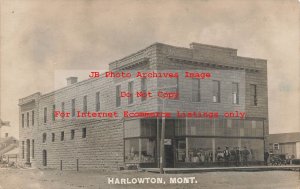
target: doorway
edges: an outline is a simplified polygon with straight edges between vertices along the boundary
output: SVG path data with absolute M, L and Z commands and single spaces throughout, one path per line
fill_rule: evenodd
M 168 168 L 173 168 L 174 166 L 174 155 L 173 146 L 172 144 L 170 145 L 165 145 L 165 167 Z

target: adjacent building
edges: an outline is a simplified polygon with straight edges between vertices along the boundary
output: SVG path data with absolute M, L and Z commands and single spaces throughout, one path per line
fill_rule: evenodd
M 106 77 L 101 73 L 99 78 L 93 78 L 78 82 L 76 77 L 71 77 L 67 79 L 68 86 L 46 94 L 36 93 L 19 100 L 20 138 L 20 157 L 21 163 L 41 168 L 70 169 L 119 169 L 133 166 L 146 167 L 158 167 L 161 130 L 163 119 L 159 116 L 134 116 L 138 113 L 161 112 L 171 113 L 165 120 L 165 157 L 166 167 L 190 167 L 219 166 L 217 153 L 227 147 L 231 150 L 246 147 L 250 152 L 249 161 L 254 164 L 260 164 L 263 160 L 264 151 L 268 150 L 269 144 L 267 137 L 269 132 L 268 119 L 267 68 L 267 61 L 263 59 L 240 57 L 235 49 L 195 43 L 191 43 L 190 48 L 177 47 L 160 43 L 156 43 L 144 49 L 109 64 L 109 72 L 129 72 L 134 76 L 138 71 L 151 73 L 155 72 L 178 73 L 178 77 L 172 78 Z M 78 117 L 78 112 L 100 112 L 100 117 L 86 118 Z M 173 98 L 154 97 L 160 92 L 171 92 L 178 95 Z M 186 72 L 193 73 L 207 73 L 199 77 L 186 77 Z M 69 117 L 55 116 L 55 110 L 64 113 L 69 113 Z M 121 97 L 122 92 L 127 92 L 130 97 Z M 149 91 L 152 95 L 134 95 L 138 94 L 149 94 Z
M 292 159 L 300 159 L 300 132 L 295 132 L 293 133 L 286 133 L 270 134 L 269 137 L 269 144 L 270 152 L 274 154 L 281 154 L 286 156 L 287 158 Z

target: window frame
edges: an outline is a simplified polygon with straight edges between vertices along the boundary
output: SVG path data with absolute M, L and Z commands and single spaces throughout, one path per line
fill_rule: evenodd
M 128 84 L 128 92 L 130 96 L 128 98 L 128 103 L 129 105 L 134 103 L 133 92 L 134 94 L 134 81 L 129 81 Z
M 238 105 L 239 103 L 239 83 L 237 82 L 232 82 L 232 104 Z M 236 94 L 234 90 L 234 89 L 236 88 Z M 235 97 L 234 95 L 235 93 Z
M 75 117 L 76 113 L 75 112 L 76 102 L 75 98 L 71 100 L 71 109 L 72 117 Z
M 213 96 L 213 102 L 216 103 L 221 103 L 221 81 L 217 80 L 212 80 L 212 84 L 213 84 L 212 88 Z M 215 92 L 215 83 L 217 84 L 217 88 Z M 214 98 L 216 97 L 216 99 Z M 215 95 L 216 93 L 216 96 Z
M 87 106 L 87 95 L 86 95 L 84 96 L 83 97 L 83 112 L 87 112 L 88 107 Z
M 120 97 L 121 93 L 121 85 L 116 85 L 116 92 L 115 90 L 116 98 L 116 107 L 120 107 L 121 105 L 121 95 Z

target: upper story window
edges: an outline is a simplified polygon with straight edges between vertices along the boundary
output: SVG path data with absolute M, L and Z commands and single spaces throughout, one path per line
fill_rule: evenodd
M 44 123 L 48 122 L 47 121 L 47 107 L 45 107 L 44 110 Z
M 64 113 L 65 111 L 65 103 L 63 101 L 61 104 L 61 112 Z M 64 119 L 64 116 L 61 118 Z
M 220 90 L 220 81 L 215 80 L 211 81 L 213 82 L 213 102 L 218 103 L 220 103 L 220 95 L 221 97 Z
M 75 117 L 75 99 L 72 99 L 71 103 L 72 107 L 72 117 Z
M 96 111 L 100 111 L 100 92 L 96 92 L 96 101 L 95 99 L 96 103 Z
M 87 96 L 86 94 L 83 98 L 83 112 L 87 112 Z
M 24 114 L 22 114 L 22 128 L 24 128 Z
M 62 131 L 61 134 L 61 141 L 64 141 L 64 131 Z
M 257 85 L 254 84 L 250 84 L 250 93 L 251 105 L 256 106 L 257 106 Z
M 27 118 L 26 119 L 27 123 L 27 127 L 29 127 L 29 112 L 27 112 Z
M 133 92 L 134 82 L 132 81 L 131 80 L 128 84 L 128 92 L 130 95 L 128 99 L 128 104 L 132 104 L 133 102 Z
M 86 128 L 82 128 L 82 138 L 86 138 Z
M 179 86 L 179 77 L 177 77 L 176 80 L 176 91 L 177 95 L 175 99 L 178 100 L 179 100 L 180 95 Z
M 32 126 L 34 126 L 34 110 L 32 110 Z
M 239 104 L 239 84 L 234 82 L 232 84 L 232 100 L 233 104 Z
M 200 102 L 200 79 L 192 79 L 192 101 L 195 102 Z
M 121 90 L 121 85 L 117 85 L 116 88 L 116 107 L 120 107 L 121 103 L 121 95 L 120 97 Z
M 43 133 L 43 143 L 47 142 L 46 141 L 47 135 L 46 133 Z
M 75 136 L 75 130 L 73 128 L 71 131 L 71 140 L 73 140 Z
M 141 91 L 144 93 L 142 94 L 147 94 L 147 82 L 146 78 L 142 78 L 141 81 Z M 147 95 L 143 95 L 141 99 L 143 101 L 145 101 L 147 99 Z
M 56 108 L 54 104 L 52 107 L 52 121 L 55 121 L 55 108 Z
M 56 141 L 55 140 L 55 133 L 52 133 L 52 142 Z

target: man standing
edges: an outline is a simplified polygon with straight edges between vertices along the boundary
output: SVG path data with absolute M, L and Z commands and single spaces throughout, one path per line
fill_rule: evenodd
M 231 163 L 229 164 L 234 165 L 235 164 L 236 158 L 236 149 L 234 146 L 230 151 L 230 161 Z
M 246 146 L 245 146 L 243 151 L 242 152 L 242 156 L 243 164 L 244 166 L 248 166 L 248 158 L 250 153 Z
M 229 165 L 230 154 L 228 146 L 226 146 L 226 148 L 223 153 L 224 153 L 224 157 L 226 166 L 230 166 Z
M 267 151 L 265 151 L 264 156 L 264 163 L 267 167 L 268 164 L 269 152 Z

